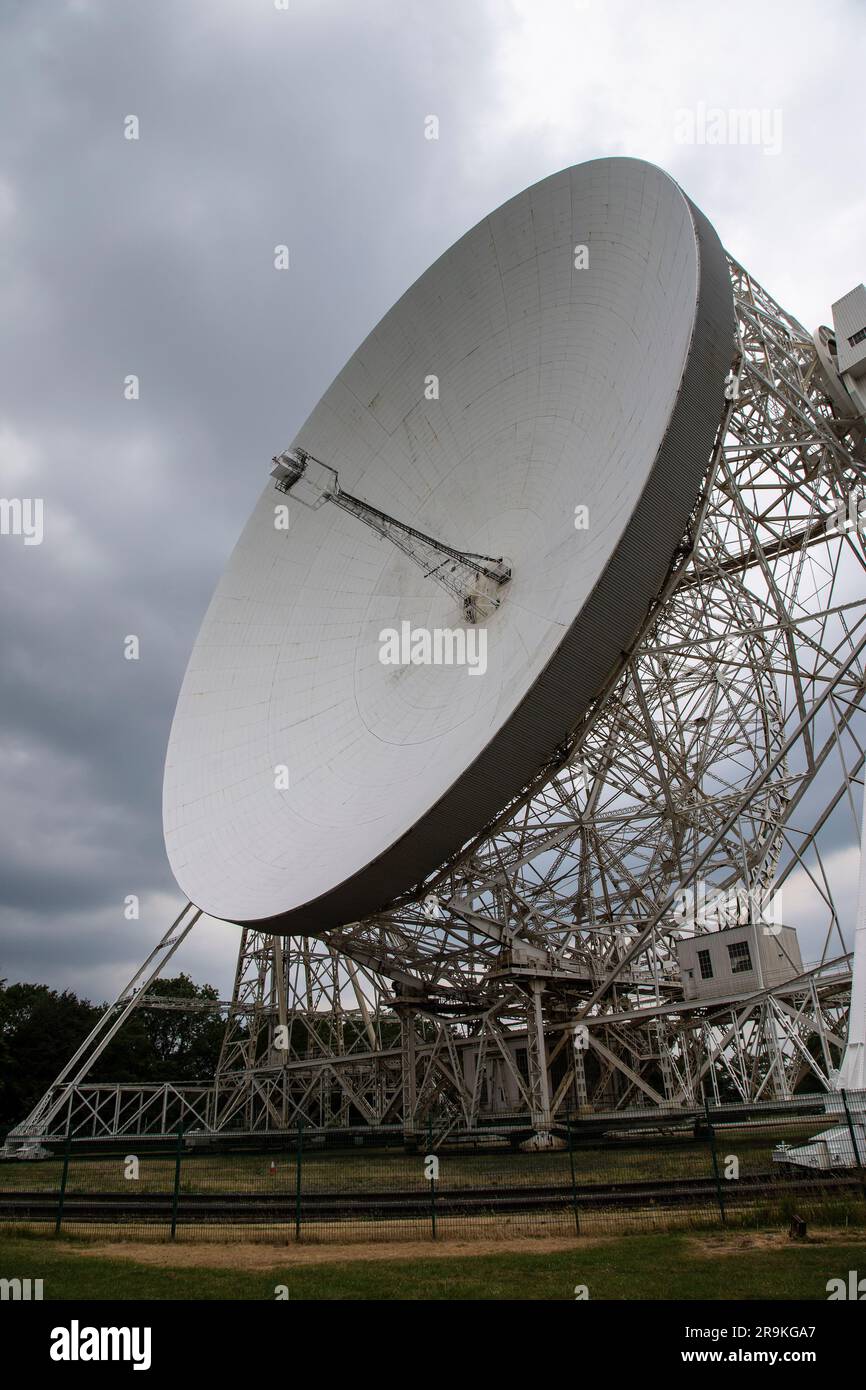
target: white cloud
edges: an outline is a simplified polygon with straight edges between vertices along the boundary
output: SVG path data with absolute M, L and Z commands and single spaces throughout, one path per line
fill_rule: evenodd
M 20 433 L 8 423 L 0 421 L 0 490 L 7 496 L 18 495 L 24 488 L 28 488 L 37 476 L 39 451 L 35 440 Z

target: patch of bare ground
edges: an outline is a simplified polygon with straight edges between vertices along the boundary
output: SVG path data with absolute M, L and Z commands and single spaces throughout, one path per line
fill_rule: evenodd
M 57 1247 L 71 1254 L 112 1260 L 123 1259 L 146 1265 L 181 1268 L 204 1268 L 266 1269 L 276 1267 L 356 1261 L 409 1260 L 464 1257 L 508 1253 L 532 1254 L 576 1250 L 608 1243 L 610 1238 L 586 1238 L 579 1240 L 572 1238 L 506 1239 L 422 1242 L 330 1244 L 291 1244 L 280 1247 L 258 1244 L 183 1243 L 178 1245 L 149 1243 L 63 1243 Z
M 748 1251 L 756 1252 L 809 1245 L 829 1246 L 836 1245 L 866 1244 L 866 1230 L 859 1228 L 810 1229 L 805 1240 L 794 1240 L 784 1231 L 759 1231 L 736 1233 L 711 1233 L 687 1237 L 687 1247 L 691 1253 L 701 1256 L 713 1256 L 738 1255 Z
M 160 1268 L 234 1268 L 251 1270 L 362 1261 L 406 1261 L 472 1257 L 501 1254 L 542 1254 L 575 1251 L 623 1242 L 622 1233 L 614 1234 L 561 1237 L 550 1236 L 480 1239 L 403 1240 L 342 1243 L 312 1241 L 280 1245 L 254 1241 L 239 1242 L 219 1240 L 146 1241 L 60 1240 L 55 1248 L 79 1257 L 129 1261 Z M 824 1246 L 866 1244 L 866 1228 L 810 1229 L 805 1242 L 793 1241 L 785 1231 L 724 1232 L 693 1234 L 670 1232 L 684 1241 L 684 1257 L 715 1258 L 791 1248 L 803 1244 Z

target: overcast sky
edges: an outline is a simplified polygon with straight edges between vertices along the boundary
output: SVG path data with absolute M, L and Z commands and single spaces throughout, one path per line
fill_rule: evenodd
M 318 0 L 171 0 L 2 0 L 0 34 L 0 496 L 45 498 L 44 543 L 1 536 L 0 976 L 43 981 L 97 999 L 110 995 L 146 954 L 180 904 L 161 843 L 161 782 L 165 743 L 185 662 L 215 581 L 260 490 L 271 454 L 286 445 L 350 353 L 425 266 L 496 205 L 556 169 L 603 154 L 645 157 L 670 171 L 714 222 L 726 246 L 809 329 L 829 319 L 830 304 L 866 276 L 863 92 L 866 13 L 862 0 L 732 0 L 713 6 L 682 0 Z M 763 108 L 769 137 L 763 144 L 687 144 L 678 139 L 678 111 L 698 113 L 703 108 Z M 228 990 L 239 931 L 214 923 L 188 945 L 178 964 Z M 124 921 L 123 899 L 140 895 L 141 921 Z M 275 245 L 290 246 L 291 270 L 274 270 Z M 123 659 L 126 635 L 140 637 L 140 661 Z M 124 400 L 124 377 L 140 377 L 140 400 Z M 424 139 L 427 116 L 439 117 L 439 140 Z M 128 115 L 140 121 L 139 140 L 123 138 Z

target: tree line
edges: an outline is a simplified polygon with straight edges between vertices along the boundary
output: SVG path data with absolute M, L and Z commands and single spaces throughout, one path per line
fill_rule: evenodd
M 42 984 L 26 983 L 10 984 L 0 979 L 0 1135 L 6 1132 L 25 1118 L 96 1023 L 106 1006 L 96 1005 L 68 990 L 60 992 Z M 139 1007 L 132 1015 L 96 1062 L 86 1079 L 135 1082 L 196 1081 L 212 1078 L 217 1063 L 225 1024 L 218 1011 L 202 1009 L 191 1012 Z M 149 994 L 171 999 L 215 1001 L 220 997 L 213 985 L 197 985 L 184 973 L 151 984 Z

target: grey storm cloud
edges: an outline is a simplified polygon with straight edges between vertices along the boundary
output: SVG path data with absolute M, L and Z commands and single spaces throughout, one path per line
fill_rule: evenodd
M 725 243 L 809 326 L 828 315 L 830 302 L 862 278 L 864 196 L 850 177 L 863 164 L 859 98 L 865 18 L 859 3 L 727 5 L 714 13 L 679 0 L 647 7 L 597 0 L 289 0 L 284 11 L 268 0 L 198 0 L 194 3 L 6 0 L 0 25 L 0 493 L 45 498 L 45 538 L 38 547 L 4 536 L 0 684 L 0 977 L 37 979 L 102 997 L 145 955 L 179 903 L 161 842 L 161 777 L 166 738 L 187 655 L 214 583 L 258 493 L 271 455 L 286 444 L 350 353 L 422 269 L 491 207 L 560 166 L 604 154 L 637 154 L 667 167 L 715 222 Z M 699 102 L 780 108 L 785 126 L 781 151 L 683 146 L 675 140 L 675 111 Z M 217 925 L 179 961 L 227 989 L 237 933 Z M 142 921 L 124 922 L 123 899 L 134 892 L 143 902 Z M 275 245 L 290 246 L 291 270 L 274 270 Z M 123 660 L 127 635 L 139 637 L 141 660 Z M 123 398 L 127 375 L 139 376 L 140 400 Z M 439 141 L 423 138 L 428 114 L 440 118 Z M 140 139 L 124 139 L 124 118 L 139 118 Z M 838 845 L 853 843 L 849 816 Z

